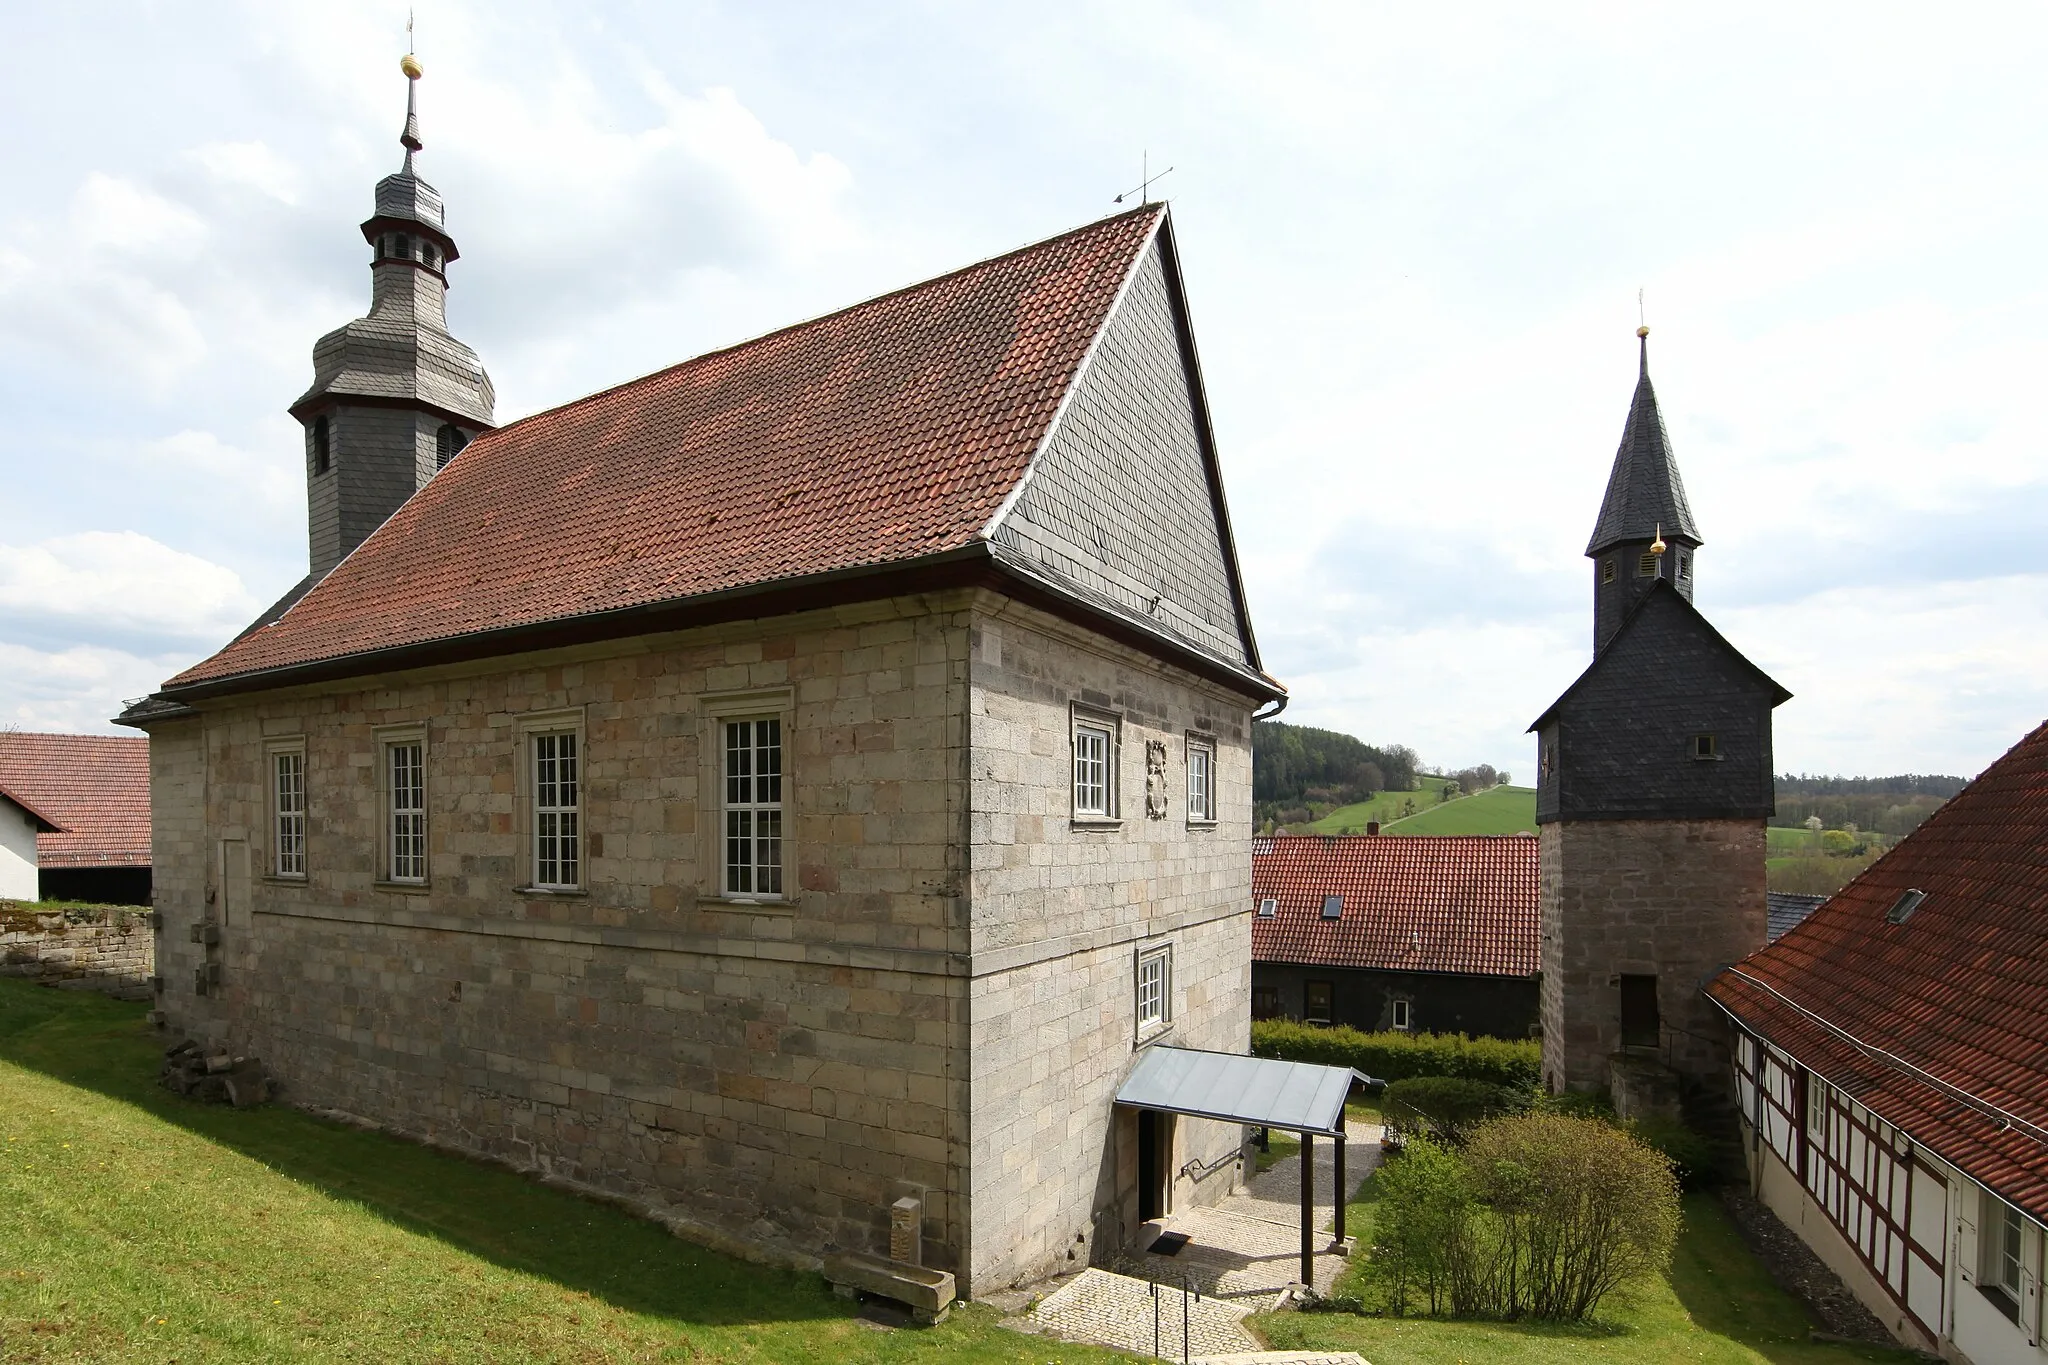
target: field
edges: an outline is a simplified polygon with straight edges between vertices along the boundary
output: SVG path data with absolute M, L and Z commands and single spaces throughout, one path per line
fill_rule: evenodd
M 1011 1333 L 988 1306 L 966 1305 L 938 1329 L 886 1329 L 857 1318 L 815 1276 L 761 1268 L 689 1245 L 629 1215 L 488 1167 L 279 1107 L 241 1111 L 196 1104 L 154 1085 L 158 1040 L 141 1025 L 142 1006 L 0 979 L 0 1361 L 673 1361 L 855 1365 L 961 1361 L 965 1365 L 1104 1365 L 1130 1356 Z M 1376 1365 L 1450 1365 L 1457 1361 L 1578 1362 L 1833 1365 L 1908 1357 L 1809 1343 L 1803 1309 L 1770 1285 L 1712 1201 L 1692 1199 L 1672 1276 L 1646 1287 L 1597 1327 L 1579 1329 L 1291 1314 L 1253 1319 L 1276 1345 L 1361 1350 Z M 1368 1181 L 1352 1206 L 1351 1226 L 1368 1234 L 1374 1194 Z
M 1332 834 L 1364 833 L 1368 822 L 1377 821 L 1384 825 L 1400 818 L 1405 805 L 1411 801 L 1418 813 L 1438 804 L 1441 791 L 1449 779 L 1425 776 L 1419 779 L 1423 789 L 1416 791 L 1392 791 L 1377 793 L 1369 800 L 1337 808 L 1312 824 L 1289 828 L 1291 833 Z
M 1407 835 L 1510 835 L 1523 831 L 1536 832 L 1534 788 L 1499 786 L 1486 791 L 1426 809 L 1416 815 L 1383 827 L 1383 832 Z

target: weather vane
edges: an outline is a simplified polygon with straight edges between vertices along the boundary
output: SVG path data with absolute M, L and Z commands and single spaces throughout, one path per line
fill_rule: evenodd
M 1644 289 L 1640 286 L 1638 292 L 1639 326 L 1637 335 L 1641 338 L 1648 335 L 1644 302 Z
M 1113 202 L 1119 204 L 1125 202 L 1129 195 L 1135 193 L 1141 195 L 1141 203 L 1149 203 L 1149 188 L 1151 184 L 1171 173 L 1174 168 L 1170 166 L 1156 175 L 1149 173 L 1149 151 L 1141 152 L 1141 182 L 1140 186 L 1117 195 Z

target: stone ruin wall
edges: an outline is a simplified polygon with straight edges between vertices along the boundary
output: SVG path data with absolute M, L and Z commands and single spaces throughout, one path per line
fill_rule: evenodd
M 135 907 L 114 906 L 48 910 L 28 902 L 0 902 L 0 976 L 25 977 L 70 988 L 96 990 L 123 999 L 150 999 L 155 968 L 154 938 L 149 925 L 149 912 Z

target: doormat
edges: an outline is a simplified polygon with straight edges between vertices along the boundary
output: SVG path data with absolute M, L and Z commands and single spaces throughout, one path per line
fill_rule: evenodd
M 1160 1235 L 1149 1247 L 1149 1253 L 1165 1256 L 1175 1256 L 1192 1240 L 1188 1234 L 1176 1232 L 1167 1232 Z

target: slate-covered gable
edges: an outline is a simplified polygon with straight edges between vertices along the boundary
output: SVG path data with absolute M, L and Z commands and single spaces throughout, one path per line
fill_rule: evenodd
M 1179 318 L 1166 250 L 1170 239 L 1160 237 L 1141 258 L 1047 443 L 990 538 L 1000 555 L 1059 578 L 1070 590 L 1137 617 L 1237 664 L 1251 664 L 1248 630 L 1212 459 L 1205 448 L 1207 424 L 1183 318 Z
M 1659 582 L 1582 675 L 1530 729 L 1539 734 L 1538 822 L 1587 819 L 1702 819 L 1767 817 L 1774 809 L 1770 711 L 1790 695 L 1739 653 L 1668 583 Z M 1718 758 L 1693 757 L 1692 740 L 1700 734 L 1713 735 Z

